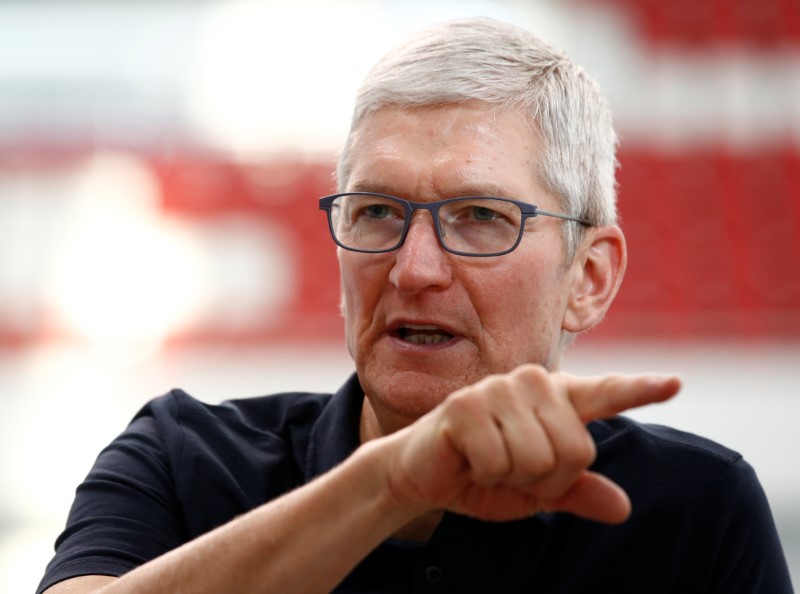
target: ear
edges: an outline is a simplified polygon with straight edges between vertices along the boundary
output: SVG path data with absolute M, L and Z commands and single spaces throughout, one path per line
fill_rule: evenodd
M 589 329 L 600 321 L 610 306 L 617 293 L 623 277 L 627 263 L 627 253 L 624 235 L 617 225 L 590 228 L 572 262 L 571 269 L 573 280 L 562 325 L 563 329 L 569 332 L 576 333 Z

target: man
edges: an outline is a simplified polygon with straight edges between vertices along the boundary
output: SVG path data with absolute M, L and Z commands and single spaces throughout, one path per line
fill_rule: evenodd
M 236 592 L 791 592 L 789 578 L 767 502 L 752 470 L 738 454 L 700 438 L 614 416 L 627 409 L 668 399 L 680 389 L 677 378 L 653 376 L 578 378 L 558 372 L 559 358 L 574 336 L 600 321 L 616 294 L 626 265 L 625 239 L 615 223 L 614 173 L 616 141 L 605 102 L 594 82 L 564 55 L 522 30 L 486 19 L 468 19 L 428 29 L 377 64 L 362 87 L 337 175 L 342 193 L 320 200 L 339 250 L 346 339 L 358 372 L 335 394 L 285 394 L 209 407 L 178 391 L 151 402 L 102 454 L 81 488 L 40 589 L 49 593 Z

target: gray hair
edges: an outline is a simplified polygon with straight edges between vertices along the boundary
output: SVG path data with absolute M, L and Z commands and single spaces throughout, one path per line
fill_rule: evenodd
M 615 177 L 617 136 L 612 126 L 610 109 L 597 83 L 565 54 L 522 28 L 484 17 L 450 21 L 425 29 L 384 57 L 372 67 L 358 92 L 349 135 L 339 159 L 337 174 L 340 191 L 344 190 L 351 170 L 350 151 L 354 132 L 365 117 L 384 106 L 409 107 L 459 103 L 474 100 L 485 102 L 501 110 L 521 110 L 542 142 L 537 174 L 549 192 L 558 199 L 564 212 L 595 225 L 615 224 L 617 218 Z M 580 223 L 565 223 L 564 235 L 567 258 L 571 259 L 582 236 Z

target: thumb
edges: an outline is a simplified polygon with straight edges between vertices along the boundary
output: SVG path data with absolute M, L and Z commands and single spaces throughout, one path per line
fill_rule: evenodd
M 618 485 L 602 475 L 589 471 L 584 471 L 566 494 L 556 501 L 546 502 L 545 507 L 550 511 L 564 511 L 591 520 L 612 524 L 623 523 L 631 513 L 631 503 L 626 493 Z

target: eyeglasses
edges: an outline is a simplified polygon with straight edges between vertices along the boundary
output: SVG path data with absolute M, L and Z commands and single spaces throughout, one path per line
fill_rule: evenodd
M 568 215 L 542 210 L 533 205 L 505 198 L 486 196 L 460 197 L 425 203 L 413 202 L 387 195 L 368 192 L 351 192 L 322 197 L 319 202 L 320 209 L 326 211 L 330 230 L 336 244 L 350 251 L 370 253 L 390 252 L 399 248 L 406 238 L 414 211 L 427 209 L 431 214 L 439 242 L 445 250 L 456 255 L 485 257 L 504 255 L 514 250 L 520 243 L 526 219 L 542 215 L 572 221 L 589 226 L 587 222 Z

